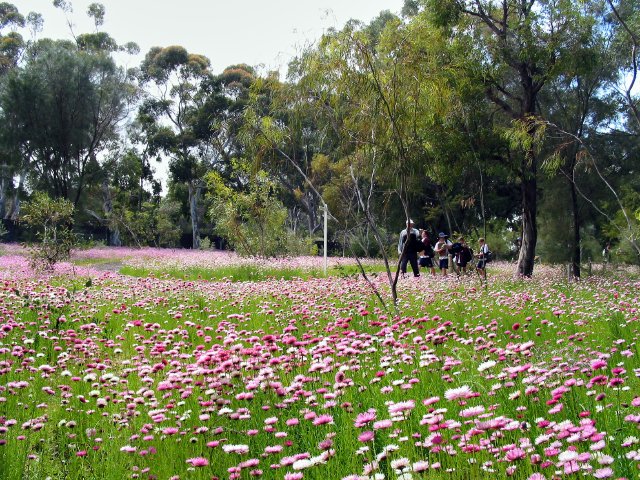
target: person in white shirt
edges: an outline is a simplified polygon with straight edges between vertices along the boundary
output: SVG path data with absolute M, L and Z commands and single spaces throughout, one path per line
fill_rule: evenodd
M 449 249 L 452 244 L 447 239 L 447 235 L 441 231 L 438 235 L 439 239 L 434 248 L 435 251 L 438 256 L 439 260 L 439 267 L 443 275 L 443 276 L 447 276 L 447 271 L 449 267 Z
M 478 259 L 476 266 L 477 271 L 482 279 L 486 280 L 486 265 L 488 256 L 490 251 L 488 246 L 484 238 L 479 238 L 479 252 L 476 256 Z

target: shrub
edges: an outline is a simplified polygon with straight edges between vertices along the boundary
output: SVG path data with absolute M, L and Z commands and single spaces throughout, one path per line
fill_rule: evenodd
M 210 250 L 212 246 L 212 242 L 211 242 L 210 238 L 205 236 L 206 237 L 201 238 L 200 245 L 200 250 Z
M 30 263 L 33 268 L 39 270 L 52 270 L 55 264 L 69 258 L 72 250 L 77 244 L 77 238 L 72 230 L 73 224 L 74 205 L 66 199 L 52 199 L 45 193 L 37 192 L 31 200 L 24 205 L 20 219 L 30 229 L 34 230 L 39 243 L 28 245 L 29 249 Z
M 271 181 L 264 172 L 258 172 L 252 179 L 246 191 L 233 191 L 221 184 L 220 180 L 210 175 L 209 182 L 215 192 L 211 214 L 216 224 L 215 232 L 226 239 L 231 247 L 241 255 L 248 256 L 273 257 L 289 254 L 289 246 L 293 247 L 295 242 L 290 241 L 290 233 L 286 227 L 287 211 L 283 204 L 277 199 L 275 183 Z M 294 246 L 298 249 L 299 245 Z

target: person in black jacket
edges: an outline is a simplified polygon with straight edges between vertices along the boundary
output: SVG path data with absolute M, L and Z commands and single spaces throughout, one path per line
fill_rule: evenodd
M 407 263 L 410 263 L 415 278 L 420 276 L 418 265 L 417 256 L 419 251 L 422 251 L 422 245 L 419 239 L 419 231 L 415 229 L 413 220 L 409 220 L 407 223 L 407 228 L 401 231 L 398 247 L 398 252 L 401 257 L 400 269 L 402 274 L 406 274 L 407 267 Z
M 436 273 L 433 261 L 435 254 L 433 247 L 431 244 L 429 236 L 427 230 L 420 230 L 421 235 L 422 251 L 420 251 L 420 256 L 418 262 L 420 267 L 425 268 L 429 268 L 433 277 Z
M 467 273 L 467 266 L 473 259 L 473 253 L 469 246 L 466 243 L 464 238 L 460 237 L 457 242 L 461 246 L 455 254 L 455 261 L 458 268 L 458 272 L 463 273 Z

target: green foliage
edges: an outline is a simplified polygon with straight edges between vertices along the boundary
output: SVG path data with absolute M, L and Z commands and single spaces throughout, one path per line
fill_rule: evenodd
M 462 9 L 460 3 L 454 0 L 427 0 L 425 11 L 431 21 L 435 25 L 442 27 L 452 27 L 458 22 L 462 13 Z
M 16 67 L 25 45 L 24 39 L 14 28 L 25 27 L 25 18 L 13 4 L 2 2 L 0 5 L 0 75 L 5 74 Z M 8 26 L 13 30 L 5 34 L 1 31 Z
M 617 245 L 614 254 L 617 262 L 636 264 L 640 264 L 640 252 L 638 251 L 640 239 L 640 209 L 635 212 L 627 212 L 626 216 L 622 210 L 618 210 L 614 215 L 610 222 L 604 226 L 604 231 L 608 238 L 613 240 Z
M 92 3 L 88 6 L 87 13 L 90 17 L 94 19 L 94 21 L 96 28 L 100 26 L 104 23 L 105 11 L 105 6 L 99 3 Z
M 118 123 L 126 114 L 127 103 L 136 92 L 126 72 L 115 64 L 108 51 L 96 50 L 97 46 L 84 50 L 74 43 L 65 41 L 40 40 L 30 47 L 24 67 L 9 73 L 0 95 L 0 104 L 4 126 L 4 139 L 21 162 L 15 169 L 28 171 L 28 183 L 32 189 L 46 192 L 55 197 L 67 198 L 77 205 L 91 180 L 96 178 L 100 167 L 96 156 L 115 136 Z
M 501 260 L 512 260 L 518 255 L 517 244 L 519 236 L 519 232 L 512 227 L 506 219 L 495 218 L 488 221 L 486 236 L 481 230 L 476 229 L 464 236 L 467 243 L 477 254 L 479 247 L 478 239 L 484 236 L 490 249 L 494 254 L 495 258 Z M 451 238 L 454 239 L 458 234 L 454 234 Z
M 184 47 L 175 45 L 163 48 L 159 47 L 153 47 L 147 54 L 141 66 L 141 70 L 146 80 L 153 80 L 159 83 L 166 83 L 169 79 L 172 73 L 178 72 L 180 76 L 186 79 L 191 76 L 197 76 L 207 73 L 210 62 L 205 56 L 197 54 L 190 54 Z
M 546 124 L 541 122 L 534 116 L 526 116 L 526 117 L 514 120 L 509 128 L 504 131 L 504 136 L 513 150 L 520 151 L 524 154 L 531 152 L 538 153 L 545 139 Z
M 363 258 L 371 258 L 382 257 L 381 247 L 376 241 L 370 229 L 365 227 L 359 227 L 351 230 L 346 237 L 348 244 L 348 250 L 350 254 Z M 393 257 L 396 250 L 396 242 L 394 242 L 392 236 L 388 235 L 386 231 L 382 228 L 379 229 L 381 237 L 386 240 L 386 245 L 390 245 L 392 248 L 389 253 Z
M 2 240 L 8 233 L 8 232 L 5 227 L 3 222 L 1 220 L 0 222 L 0 240 Z M 2 253 L 2 249 L 0 247 L 0 254 Z
M 157 214 L 156 233 L 157 245 L 161 247 L 177 247 L 180 241 L 181 231 L 176 220 L 179 215 L 181 205 L 166 198 L 161 201 Z
M 232 191 L 222 184 L 217 174 L 213 173 L 208 175 L 209 186 L 213 192 L 213 206 L 210 213 L 215 223 L 215 229 L 218 234 L 226 239 L 233 248 L 241 255 L 267 257 L 286 255 L 296 242 L 292 242 L 286 227 L 287 211 L 276 196 L 276 184 L 262 171 L 251 176 L 246 191 Z
M 572 257 L 572 226 L 563 211 L 552 206 L 558 202 L 562 202 L 562 197 L 556 196 L 554 199 L 546 201 L 546 197 L 541 206 L 539 220 L 540 232 L 539 239 L 539 243 L 537 247 L 537 254 L 544 263 L 552 264 L 569 262 Z
M 111 36 L 104 32 L 98 32 L 94 33 L 77 35 L 76 41 L 80 50 L 113 52 L 118 50 L 118 44 Z
M 56 263 L 68 259 L 72 250 L 77 244 L 77 238 L 72 229 L 73 223 L 74 205 L 66 199 L 52 199 L 45 193 L 37 192 L 32 199 L 23 206 L 20 220 L 25 223 L 29 229 L 34 230 L 40 243 L 30 246 L 30 259 L 32 267 L 39 270 L 52 270 Z
M 210 250 L 212 247 L 212 243 L 209 237 L 205 237 L 201 239 L 200 245 L 200 249 L 203 250 Z
M 640 256 L 636 248 L 630 241 L 625 239 L 618 244 L 617 248 L 614 249 L 612 253 L 612 261 L 619 263 L 623 263 L 635 265 L 640 265 Z M 636 224 L 634 235 L 635 233 L 635 238 L 636 246 L 640 235 L 640 228 Z
M 584 263 L 592 262 L 599 263 L 603 261 L 603 257 L 602 253 L 604 245 L 601 242 L 597 237 L 593 226 L 585 227 L 581 232 L 581 262 Z
M 305 256 L 309 255 L 314 256 L 318 255 L 318 248 L 314 243 L 312 238 L 304 235 L 298 234 L 287 228 L 285 230 L 285 242 L 284 254 L 291 256 Z

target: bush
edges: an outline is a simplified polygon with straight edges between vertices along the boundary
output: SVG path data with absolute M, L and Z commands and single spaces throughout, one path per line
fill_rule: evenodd
M 52 199 L 45 193 L 37 192 L 32 199 L 24 205 L 20 219 L 30 229 L 35 230 L 36 236 L 41 243 L 28 245 L 29 249 L 30 263 L 33 268 L 39 270 L 53 270 L 55 264 L 69 258 L 72 250 L 78 243 L 77 237 L 72 230 L 73 224 L 74 205 L 66 199 Z
M 264 172 L 258 172 L 251 180 L 247 191 L 233 191 L 225 186 L 216 178 L 210 175 L 209 182 L 215 192 L 211 214 L 216 224 L 215 232 L 225 238 L 231 247 L 241 255 L 267 257 L 282 256 L 290 253 L 289 248 L 299 249 L 300 245 L 290 239 L 290 233 L 286 227 L 287 211 L 283 204 L 276 198 L 275 185 Z
M 171 201 L 166 198 L 161 200 L 157 215 L 157 221 L 155 231 L 155 235 L 157 239 L 157 245 L 161 247 L 167 247 L 171 248 L 176 247 L 180 244 L 181 231 L 177 219 L 180 213 L 180 205 L 176 202 Z
M 212 242 L 211 242 L 210 238 L 205 236 L 206 237 L 201 238 L 200 243 L 200 250 L 210 250 L 212 246 Z
M 286 252 L 288 255 L 295 256 L 312 255 L 314 256 L 318 254 L 318 248 L 311 237 L 301 237 L 297 235 L 291 230 L 287 230 L 286 237 Z
M 518 232 L 514 231 L 510 229 L 506 220 L 498 219 L 487 221 L 487 227 L 486 242 L 495 259 L 500 260 L 512 260 L 517 257 L 519 251 L 517 246 Z M 469 234 L 464 235 L 466 242 L 476 255 L 479 249 L 478 239 L 483 236 L 481 230 L 477 230 Z M 456 241 L 458 234 L 453 234 L 450 238 L 452 242 Z
M 366 258 L 378 258 L 382 256 L 382 251 L 373 233 L 368 227 L 360 227 L 350 232 L 348 236 L 348 244 L 350 253 L 356 256 Z M 379 228 L 380 235 L 385 243 L 385 246 L 389 246 L 387 253 L 390 258 L 395 258 L 397 255 L 397 237 L 389 236 L 384 229 Z

